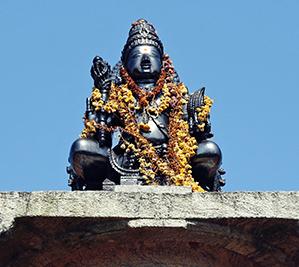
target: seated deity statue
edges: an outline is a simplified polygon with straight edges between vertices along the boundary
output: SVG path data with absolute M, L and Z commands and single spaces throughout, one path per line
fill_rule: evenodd
M 210 140 L 212 137 L 210 119 L 210 111 L 213 101 L 206 95 L 204 87 L 189 95 L 187 87 L 181 82 L 170 58 L 164 51 L 163 45 L 153 25 L 141 18 L 132 24 L 127 41 L 122 51 L 121 59 L 113 68 L 99 56 L 95 56 L 91 69 L 91 75 L 94 81 L 94 85 L 91 95 L 86 101 L 86 111 L 84 117 L 84 128 L 79 139 L 73 143 L 70 151 L 69 160 L 70 165 L 67 169 L 69 176 L 69 184 L 73 190 L 110 190 L 115 185 L 131 184 L 144 185 L 165 185 L 190 186 L 194 192 L 215 191 L 220 191 L 225 182 L 221 175 L 225 173 L 221 167 L 222 159 L 221 151 L 217 144 Z

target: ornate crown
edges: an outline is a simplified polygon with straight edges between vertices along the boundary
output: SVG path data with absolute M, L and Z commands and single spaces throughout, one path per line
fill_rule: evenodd
M 162 57 L 163 53 L 163 45 L 157 34 L 157 33 L 153 25 L 149 23 L 144 19 L 140 19 L 132 23 L 132 26 L 129 32 L 129 35 L 126 43 L 123 49 L 121 58 L 123 63 L 125 61 L 128 54 L 131 49 L 139 45 L 149 45 L 153 46 L 157 48 L 161 54 Z

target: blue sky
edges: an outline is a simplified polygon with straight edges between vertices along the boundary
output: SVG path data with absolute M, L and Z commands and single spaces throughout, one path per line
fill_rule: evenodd
M 132 21 L 143 17 L 154 24 L 167 52 L 172 59 L 181 79 L 192 91 L 205 85 L 208 95 L 215 100 L 211 116 L 214 139 L 223 151 L 223 167 L 227 170 L 225 191 L 256 191 L 299 190 L 299 184 L 299 140 L 298 110 L 299 88 L 299 2 L 294 0 L 282 1 L 277 0 L 251 1 L 155 1 L 45 1 L 31 0 L 23 1 L 1 0 L 0 7 L 0 88 L 1 92 L 0 105 L 1 130 L 0 139 L 0 191 L 68 190 L 66 168 L 70 145 L 78 136 L 83 126 L 82 121 L 86 97 L 91 93 L 92 81 L 89 72 L 94 55 L 100 55 L 112 65 L 118 61 Z

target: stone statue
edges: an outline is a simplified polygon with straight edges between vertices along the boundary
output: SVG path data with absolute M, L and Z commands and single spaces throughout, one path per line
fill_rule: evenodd
M 191 186 L 194 191 L 219 191 L 225 182 L 220 176 L 226 172 L 220 168 L 222 157 L 219 147 L 209 139 L 212 137 L 209 114 L 213 102 L 205 93 L 204 87 L 190 95 L 186 86 L 180 82 L 179 78 L 168 55 L 164 54 L 163 45 L 154 27 L 144 19 L 140 19 L 132 24 L 127 41 L 123 49 L 121 59 L 112 70 L 109 64 L 100 57 L 95 57 L 91 69 L 91 75 L 94 81 L 94 85 L 91 96 L 87 99 L 84 120 L 85 127 L 79 139 L 74 142 L 71 148 L 69 157 L 70 167 L 66 168 L 70 175 L 69 184 L 73 190 L 95 190 L 110 189 L 116 184 L 127 184 L 178 185 Z M 117 140 L 116 145 L 112 145 L 113 141 Z

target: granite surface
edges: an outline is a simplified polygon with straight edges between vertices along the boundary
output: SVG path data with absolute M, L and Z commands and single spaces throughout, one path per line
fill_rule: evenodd
M 86 266 L 231 266 L 299 266 L 299 192 L 239 192 L 217 193 L 192 193 L 188 187 L 118 186 L 112 191 L 62 192 L 58 191 L 38 192 L 0 192 L 0 266 L 61 266 L 65 267 Z

